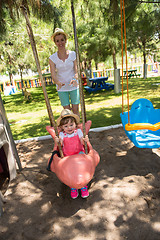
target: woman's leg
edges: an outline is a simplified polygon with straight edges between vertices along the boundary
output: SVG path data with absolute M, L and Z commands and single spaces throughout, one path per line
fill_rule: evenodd
M 68 109 L 71 110 L 71 108 L 69 98 L 69 92 L 58 92 L 59 98 L 61 102 L 61 106 L 62 105 L 64 109 Z
M 72 104 L 72 109 L 73 113 L 78 115 L 79 116 L 80 116 L 79 111 L 79 104 Z
M 79 105 L 80 101 L 79 94 L 79 89 L 75 89 L 77 90 L 74 90 L 70 92 L 70 96 L 71 100 L 72 108 L 73 113 L 79 115 L 77 116 L 81 115 L 79 113 Z
M 68 109 L 71 110 L 71 109 L 70 105 L 66 105 L 68 106 L 63 106 L 64 109 Z

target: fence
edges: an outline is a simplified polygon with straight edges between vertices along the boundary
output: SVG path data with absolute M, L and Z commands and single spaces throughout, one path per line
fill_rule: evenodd
M 23 80 L 23 87 L 28 88 L 41 87 L 42 85 L 40 79 L 32 79 L 30 80 Z M 53 82 L 51 77 L 45 77 L 44 79 L 47 87 L 47 85 L 53 85 Z M 17 90 L 21 90 L 22 89 L 22 85 L 21 81 L 15 81 L 15 86 Z M 3 84 L 0 84 L 0 92 L 4 91 L 4 87 Z
M 41 87 L 42 85 L 40 79 L 34 79 L 30 80 L 23 80 L 23 87 L 30 88 L 37 87 Z M 51 77 L 45 77 L 44 79 L 47 87 L 47 85 L 53 85 L 53 82 Z M 15 83 L 16 87 L 18 90 L 22 89 L 22 85 L 21 81 L 16 81 Z
M 92 78 L 99 77 L 104 77 L 108 76 L 109 77 L 113 77 L 114 75 L 114 70 L 113 68 L 111 69 L 96 70 L 92 71 Z M 148 74 L 152 73 L 153 72 L 159 72 L 160 70 L 160 63 L 155 63 L 153 64 L 148 64 L 147 70 Z M 137 73 L 141 74 L 142 77 L 143 75 L 143 65 L 139 65 L 135 66 L 131 66 L 127 69 L 129 70 L 132 69 L 136 69 L 137 71 Z M 122 76 L 122 69 L 120 69 L 120 73 Z

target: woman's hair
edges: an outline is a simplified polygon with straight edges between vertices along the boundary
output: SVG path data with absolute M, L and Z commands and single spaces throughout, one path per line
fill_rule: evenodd
M 65 40 L 67 40 L 66 35 L 60 32 L 61 33 L 57 33 L 54 37 L 53 39 L 55 43 L 55 37 L 59 35 L 63 35 Z
M 60 122 L 60 126 L 59 124 L 60 127 L 68 123 L 70 119 L 72 121 L 70 122 L 75 122 L 75 123 L 77 127 L 77 123 L 75 118 L 71 116 L 67 116 L 69 117 L 62 118 Z

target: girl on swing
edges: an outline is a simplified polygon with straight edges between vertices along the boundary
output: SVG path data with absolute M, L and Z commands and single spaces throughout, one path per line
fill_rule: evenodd
M 57 137 L 55 137 L 55 142 L 58 143 L 60 142 L 61 146 L 62 144 L 62 149 L 64 156 L 68 156 L 76 154 L 83 154 L 85 153 L 84 148 L 84 141 L 87 142 L 89 142 L 88 134 L 84 139 L 81 129 L 77 128 L 78 124 L 79 124 L 80 120 L 79 116 L 73 113 L 68 109 L 63 109 L 60 116 L 57 120 L 57 126 L 60 127 L 61 130 L 59 134 L 59 138 Z M 88 197 L 89 195 L 88 189 L 87 186 L 83 186 L 85 187 L 81 188 L 81 197 L 84 198 Z M 71 197 L 72 199 L 76 199 L 78 196 L 78 189 L 72 188 L 71 189 Z

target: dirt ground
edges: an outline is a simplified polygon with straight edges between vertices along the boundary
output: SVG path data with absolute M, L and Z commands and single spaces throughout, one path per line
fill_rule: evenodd
M 18 151 L 23 167 L 22 172 L 18 173 L 16 178 L 10 184 L 5 194 L 8 201 L 4 206 L 4 213 L 0 221 L 0 239 L 3 240 L 102 240 L 121 240 L 125 239 L 134 240 L 160 240 L 160 149 L 140 149 L 135 147 L 126 136 L 122 127 L 97 133 L 93 132 L 89 133 L 90 140 L 94 149 L 98 151 L 101 160 L 96 169 L 94 177 L 89 184 L 89 191 L 90 195 L 87 199 L 83 199 L 79 196 L 76 200 L 71 200 L 69 188 L 61 183 L 55 174 L 46 170 L 47 162 L 51 154 L 53 147 L 53 140 L 33 141 L 17 144 Z

